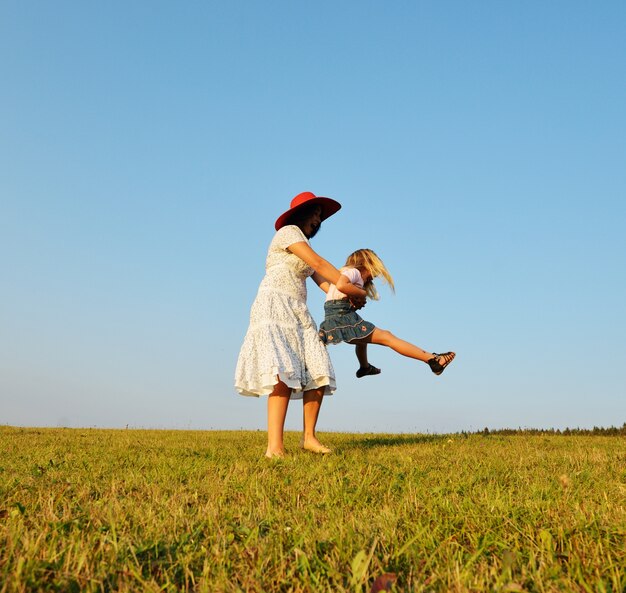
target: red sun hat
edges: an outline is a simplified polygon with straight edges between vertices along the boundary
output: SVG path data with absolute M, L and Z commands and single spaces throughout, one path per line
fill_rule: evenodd
M 341 207 L 340 203 L 330 198 L 317 196 L 311 192 L 302 192 L 296 196 L 291 200 L 290 209 L 279 216 L 275 223 L 275 229 L 278 230 L 283 227 L 294 212 L 305 206 L 315 204 L 320 205 L 322 209 L 321 218 L 322 221 L 328 218 L 337 212 Z

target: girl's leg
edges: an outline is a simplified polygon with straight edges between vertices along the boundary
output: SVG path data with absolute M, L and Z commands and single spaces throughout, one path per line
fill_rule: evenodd
M 268 397 L 268 443 L 266 453 L 266 457 L 283 457 L 285 453 L 283 437 L 284 431 L 284 427 L 288 406 L 290 400 L 291 390 L 285 383 L 279 381 L 274 390 Z
M 363 342 L 355 343 L 355 351 L 360 367 L 357 371 L 356 376 L 360 378 L 367 375 L 375 375 L 380 373 L 380 370 L 369 363 L 367 355 L 367 343 Z
M 357 343 L 355 346 L 355 353 L 361 368 L 365 368 L 369 366 L 369 363 L 367 355 L 367 343 Z
M 376 328 L 368 337 L 355 341 L 357 347 L 369 343 L 383 345 L 391 348 L 395 351 L 405 356 L 426 362 L 432 358 L 433 354 L 422 349 L 404 340 L 398 338 L 389 331 Z
M 383 345 L 389 347 L 400 354 L 404 356 L 419 360 L 425 362 L 433 358 L 433 353 L 426 351 L 408 342 L 397 337 L 389 331 L 376 328 L 373 333 L 369 336 L 371 343 Z
M 316 436 L 316 426 L 323 398 L 324 388 L 320 388 L 304 392 L 303 397 L 303 434 L 302 447 L 307 450 L 317 453 L 329 453 L 332 451 L 320 443 Z
M 383 345 L 391 348 L 404 356 L 419 360 L 427 363 L 435 374 L 440 375 L 448 364 L 455 358 L 455 352 L 447 352 L 444 354 L 435 354 L 424 350 L 404 340 L 398 338 L 389 331 L 376 328 L 368 337 L 352 342 L 357 344 L 370 343 Z

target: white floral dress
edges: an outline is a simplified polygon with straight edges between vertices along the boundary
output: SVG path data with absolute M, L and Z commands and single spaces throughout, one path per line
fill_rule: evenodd
M 269 395 L 278 381 L 277 377 L 292 389 L 291 399 L 301 399 L 303 391 L 324 387 L 324 395 L 331 395 L 336 387 L 334 370 L 325 346 L 319 338 L 317 328 L 306 304 L 307 293 L 306 278 L 312 275 L 314 270 L 298 257 L 287 250 L 290 245 L 307 240 L 300 228 L 289 224 L 278 231 L 270 244 L 266 261 L 266 273 L 261 283 L 250 313 L 250 323 L 240 351 L 235 374 L 235 388 L 241 395 L 254 396 Z

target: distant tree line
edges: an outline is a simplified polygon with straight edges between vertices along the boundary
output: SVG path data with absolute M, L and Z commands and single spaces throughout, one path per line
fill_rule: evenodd
M 521 428 L 514 429 L 510 428 L 492 429 L 486 427 L 482 430 L 474 431 L 463 431 L 459 434 L 466 436 L 471 434 L 494 435 L 504 435 L 508 436 L 515 435 L 559 435 L 568 436 L 572 435 L 581 436 L 626 436 L 626 422 L 620 427 L 599 427 L 595 426 L 591 429 L 583 428 L 569 428 L 561 429 L 549 428 L 545 429 L 527 428 Z

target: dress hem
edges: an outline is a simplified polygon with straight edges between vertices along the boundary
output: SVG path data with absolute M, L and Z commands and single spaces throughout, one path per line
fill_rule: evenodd
M 287 377 L 284 373 L 279 372 L 274 375 L 273 382 L 264 382 L 262 387 L 257 387 L 249 385 L 245 387 L 240 385 L 235 384 L 235 388 L 239 395 L 253 397 L 269 396 L 273 392 L 274 388 L 278 383 L 276 376 L 292 390 L 289 400 L 294 400 L 303 399 L 303 392 L 324 387 L 324 396 L 329 396 L 333 394 L 336 389 L 336 383 L 334 378 L 329 376 L 321 376 L 311 380 L 303 387 L 299 380 Z

